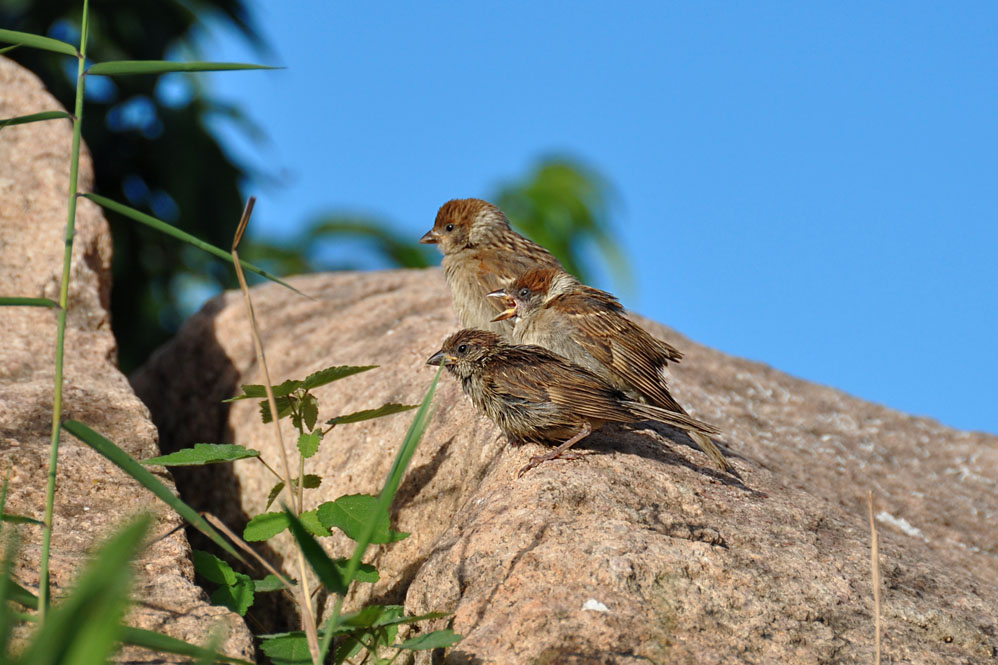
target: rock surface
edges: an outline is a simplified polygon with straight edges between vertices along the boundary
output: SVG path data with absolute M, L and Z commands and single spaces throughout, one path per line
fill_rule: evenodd
M 912 417 L 695 344 L 663 326 L 648 323 L 650 330 L 684 350 L 687 359 L 673 371 L 674 393 L 696 416 L 718 425 L 740 479 L 718 473 L 684 434 L 668 429 L 607 427 L 580 444 L 584 460 L 543 464 L 518 480 L 515 473 L 540 446 L 509 447 L 485 418 L 478 416 L 452 377 L 442 377 L 431 424 L 402 485 L 393 516 L 395 528 L 412 533 L 408 540 L 374 549 L 368 560 L 379 566 L 381 582 L 357 588 L 350 601 L 405 602 L 408 612 L 453 611 L 452 627 L 465 639 L 433 663 L 872 663 L 874 624 L 867 490 L 873 491 L 879 533 L 885 663 L 987 663 L 998 659 L 998 437 L 950 429 L 928 419 Z M 392 401 L 418 403 L 436 370 L 422 363 L 457 326 L 439 270 L 304 276 L 291 281 L 316 300 L 303 299 L 274 284 L 254 288 L 254 302 L 274 383 L 336 364 L 378 364 L 376 369 L 318 389 L 321 420 Z M 220 404 L 244 383 L 261 383 L 241 296 L 228 293 L 212 301 L 132 379 L 138 393 L 149 405 L 167 451 L 202 441 L 233 441 L 259 450 L 276 464 L 272 430 L 261 425 L 255 401 Z M 306 471 L 323 476 L 323 486 L 306 494 L 306 508 L 345 494 L 378 492 L 411 419 L 410 413 L 333 429 Z M 258 464 L 247 460 L 184 489 L 188 497 L 234 522 L 261 511 L 273 478 Z M 346 540 L 336 535 L 323 541 L 336 557 L 348 553 Z M 287 538 L 272 546 L 291 572 Z
M 252 639 L 241 619 L 223 608 L 207 605 L 203 591 L 194 584 L 189 548 L 178 517 L 116 467 L 66 432 L 60 445 L 50 571 L 54 599 L 67 592 L 90 552 L 131 516 L 146 510 L 154 513 L 153 539 L 137 561 L 134 595 L 138 603 L 130 616 L 130 624 L 203 644 L 210 628 L 219 623 L 229 632 L 222 648 L 232 656 L 253 657 Z M 145 408 L 115 365 L 116 347 L 109 321 L 111 238 L 101 211 L 88 200 L 79 200 L 72 268 L 65 359 L 64 418 L 81 420 L 139 458 L 157 455 L 157 434 Z M 68 121 L 60 120 L 9 127 L 0 131 L 0 273 L 3 296 L 46 297 L 57 301 L 62 268 L 72 129 Z M 6 511 L 43 519 L 52 416 L 57 313 L 52 309 L 5 306 L 0 313 L 0 473 L 11 472 Z M 0 56 L 0 119 L 60 108 L 34 75 Z M 22 548 L 15 573 L 20 583 L 37 593 L 41 534 L 39 527 L 19 527 Z M 171 660 L 140 649 L 127 649 L 118 655 L 121 662 L 188 662 L 178 657 Z M 88 156 L 81 160 L 80 185 L 83 192 L 92 186 L 92 169 Z M 160 478 L 172 486 L 168 475 Z

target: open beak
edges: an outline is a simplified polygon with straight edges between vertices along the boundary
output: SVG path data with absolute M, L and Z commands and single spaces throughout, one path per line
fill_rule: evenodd
M 438 366 L 454 362 L 455 358 L 446 353 L 442 349 L 429 358 L 426 362 L 427 365 Z
M 509 319 L 516 316 L 517 310 L 515 300 L 507 295 L 506 291 L 501 289 L 487 294 L 487 297 L 500 298 L 502 299 L 502 303 L 505 308 L 501 313 L 491 320 L 493 322 Z
M 435 230 L 431 229 L 431 230 L 427 232 L 420 238 L 419 243 L 424 244 L 437 244 L 438 240 L 438 235 Z

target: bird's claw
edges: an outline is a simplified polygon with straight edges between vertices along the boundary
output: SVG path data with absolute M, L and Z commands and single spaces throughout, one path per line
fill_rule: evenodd
M 522 477 L 528 471 L 544 462 L 559 459 L 568 461 L 580 459 L 585 456 L 580 453 L 572 451 L 566 451 L 561 453 L 553 452 L 542 455 L 532 456 L 528 464 L 524 465 L 517 473 L 517 478 Z

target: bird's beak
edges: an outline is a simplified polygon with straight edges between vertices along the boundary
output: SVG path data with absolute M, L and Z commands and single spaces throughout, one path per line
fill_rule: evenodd
M 427 232 L 420 238 L 419 243 L 424 244 L 437 244 L 438 240 L 438 234 L 433 228 Z
M 427 365 L 438 366 L 451 363 L 455 360 L 453 356 L 451 356 L 442 350 L 440 350 L 429 358 L 426 362 Z
M 493 297 L 502 298 L 502 304 L 506 309 L 490 321 L 496 322 L 512 318 L 517 315 L 517 306 L 515 300 L 507 295 L 504 290 L 500 290 L 487 294 L 488 297 Z

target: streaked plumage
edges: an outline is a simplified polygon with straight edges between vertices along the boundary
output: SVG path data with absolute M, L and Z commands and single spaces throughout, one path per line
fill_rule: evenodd
M 448 371 L 460 379 L 464 390 L 479 411 L 486 414 L 511 440 L 561 444 L 555 451 L 532 459 L 521 473 L 546 460 L 573 455 L 564 453 L 574 443 L 607 422 L 630 423 L 653 420 L 690 431 L 717 432 L 714 428 L 687 415 L 630 400 L 598 375 L 538 346 L 507 344 L 496 334 L 485 331 L 464 329 L 452 335 L 426 363 L 436 365 L 444 363 Z
M 599 375 L 617 389 L 632 398 L 680 414 L 687 413 L 670 393 L 666 380 L 669 362 L 678 362 L 683 355 L 669 344 L 656 338 L 625 316 L 623 308 L 612 294 L 582 284 L 561 269 L 535 268 L 525 272 L 505 288 L 491 293 L 495 300 L 505 301 L 507 308 L 500 316 L 513 320 L 512 341 L 519 344 L 533 344 L 546 348 Z M 731 469 L 722 453 L 710 439 L 691 430 L 691 438 L 725 470 Z

